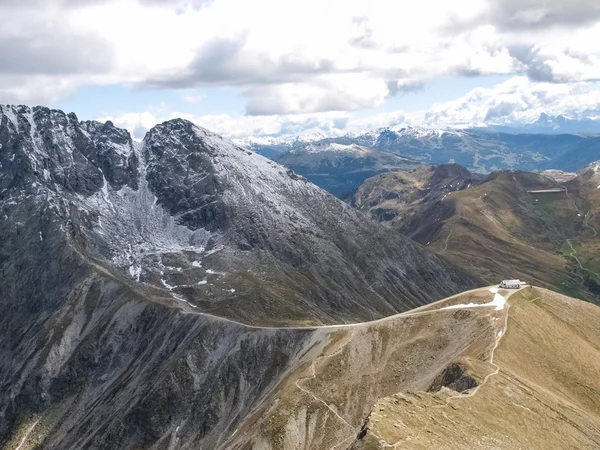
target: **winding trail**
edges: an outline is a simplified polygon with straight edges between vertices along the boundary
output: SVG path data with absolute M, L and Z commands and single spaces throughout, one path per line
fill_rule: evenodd
M 26 431 L 18 446 L 14 449 L 17 450 L 21 450 L 22 446 L 25 444 L 27 439 L 33 430 L 41 419 L 42 418 L 38 418 Z
M 579 240 L 581 236 L 576 236 L 571 238 L 565 239 L 572 251 L 568 256 L 573 258 L 581 269 L 596 276 L 600 280 L 600 274 L 584 267 L 581 262 L 577 256 L 577 251 L 571 242 L 574 240 Z M 574 200 L 569 193 L 568 189 L 565 185 L 561 185 L 564 187 L 566 195 L 572 203 L 575 210 L 580 214 L 582 213 Z M 598 234 L 595 228 L 589 225 L 588 221 L 590 212 L 589 210 L 585 215 L 584 224 L 585 227 L 591 229 L 595 236 L 599 235 Z M 580 274 L 580 278 L 584 279 Z
M 585 215 L 584 226 L 586 227 L 590 229 L 591 229 L 594 234 L 592 235 L 595 237 L 598 235 L 597 230 L 593 227 L 589 225 L 588 221 L 591 210 Z
M 456 395 L 446 398 L 444 405 L 433 407 L 436 408 L 443 408 L 447 407 L 452 399 L 462 399 L 472 397 L 476 394 L 481 387 L 486 384 L 489 379 L 499 373 L 500 367 L 494 363 L 494 354 L 502 338 L 506 333 L 508 326 L 508 321 L 510 305 L 507 300 L 514 294 L 524 289 L 523 287 L 519 289 L 511 290 L 504 296 L 504 326 L 500 333 L 496 336 L 493 348 L 492 347 L 489 364 L 494 367 L 494 371 L 487 374 L 481 384 L 466 394 L 460 393 Z M 357 435 L 357 430 L 344 419 L 324 401 L 316 396 L 311 392 L 304 389 L 297 383 L 301 380 L 316 378 L 315 365 L 320 359 L 326 358 L 322 357 L 315 360 L 312 365 L 312 376 L 308 378 L 303 378 L 296 381 L 296 386 L 304 392 L 312 395 L 317 400 L 322 403 L 338 417 L 342 421 L 353 429 L 353 434 L 344 439 L 334 446 L 329 450 L 336 450 L 339 446 L 348 441 Z M 390 448 L 395 449 L 401 442 L 391 444 L 380 436 L 374 436 L 379 439 L 379 443 L 385 448 Z M 340 353 L 350 339 L 349 337 L 345 344 L 335 352 L 325 357 L 331 357 Z M 448 311 L 448 309 L 441 308 L 426 312 L 430 313 Z M 479 306 L 481 307 L 497 307 L 491 303 Z M 462 308 L 455 309 L 469 309 L 472 307 L 466 305 Z M 491 287 L 487 289 L 492 293 L 496 294 Z M 480 288 L 475 291 L 480 291 Z M 415 315 L 420 313 L 416 313 L 412 315 Z
M 487 383 L 490 378 L 498 374 L 500 370 L 500 367 L 494 363 L 495 350 L 496 350 L 503 336 L 505 335 L 508 328 L 508 321 L 510 305 L 507 300 L 514 294 L 522 290 L 523 288 L 512 290 L 505 296 L 504 295 L 505 301 L 504 326 L 500 333 L 496 337 L 494 345 L 491 351 L 490 359 L 489 361 L 490 365 L 494 367 L 494 370 L 485 376 L 481 384 L 472 389 L 467 394 L 461 393 L 447 397 L 443 405 L 433 406 L 431 407 L 440 409 L 447 408 L 452 400 L 457 399 L 463 399 L 473 397 L 477 393 L 479 389 Z M 406 442 L 403 440 L 391 444 L 383 439 L 379 436 L 381 444 L 385 445 L 385 448 L 389 448 L 396 449 L 398 445 Z
M 440 309 L 431 309 L 455 298 L 472 293 L 488 290 L 497 287 L 497 285 L 489 285 L 462 292 L 410 310 L 393 315 L 370 321 L 346 324 L 295 326 L 267 326 L 253 325 L 240 322 L 224 317 L 202 312 L 186 309 L 184 305 L 178 303 L 177 306 L 181 309 L 183 314 L 197 315 L 233 324 L 255 330 L 314 330 L 327 329 L 331 330 L 342 329 L 349 329 L 362 326 L 379 324 L 396 318 L 426 315 L 441 311 Z
M 335 410 L 326 402 L 311 391 L 304 387 L 300 385 L 300 381 L 307 380 L 311 380 L 316 378 L 316 372 L 315 367 L 318 362 L 324 359 L 333 357 L 341 353 L 344 349 L 346 345 L 352 334 L 351 334 L 343 345 L 335 352 L 329 355 L 325 355 L 317 358 L 313 361 L 310 367 L 312 372 L 311 376 L 297 379 L 295 383 L 296 387 L 306 394 L 310 395 L 314 399 L 324 405 L 342 422 L 353 430 L 356 428 L 348 422 Z
M 577 250 L 573 246 L 571 241 L 574 239 L 579 239 L 577 238 L 569 238 L 571 239 L 567 239 L 567 242 L 571 248 L 572 252 L 568 255 L 571 257 L 575 259 L 581 269 L 594 275 L 600 279 L 600 274 L 584 267 L 579 259 L 576 255 L 577 254 Z
M 490 365 L 494 367 L 494 371 L 486 375 L 481 383 L 466 394 L 459 393 L 459 394 L 446 398 L 446 404 L 441 407 L 446 407 L 452 399 L 461 398 L 459 399 L 473 397 L 481 387 L 485 385 L 489 379 L 499 373 L 500 367 L 494 363 L 495 350 L 496 350 L 503 336 L 505 336 L 508 326 L 509 311 L 511 306 L 508 302 L 508 299 L 515 293 L 523 289 L 523 288 L 509 292 L 505 297 L 505 302 L 504 325 L 501 331 L 497 336 L 493 347 L 491 351 L 490 362 L 489 360 Z
M 456 216 L 452 222 L 450 231 L 444 242 L 444 247 L 443 251 L 446 252 L 448 247 L 448 242 L 454 231 L 456 227 L 456 223 L 459 219 L 463 218 L 462 214 L 462 210 L 463 206 L 461 205 L 459 208 L 457 216 Z

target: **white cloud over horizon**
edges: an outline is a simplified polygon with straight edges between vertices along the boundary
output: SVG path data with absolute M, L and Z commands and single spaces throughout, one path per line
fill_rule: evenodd
M 176 115 L 189 117 L 229 136 L 282 134 L 292 131 L 322 130 L 333 133 L 395 123 L 419 124 L 437 127 L 468 126 L 533 119 L 543 112 L 554 114 L 581 114 L 598 110 L 600 70 L 600 4 L 591 0 L 460 0 L 453 2 L 426 0 L 410 3 L 379 0 L 292 0 L 284 2 L 277 0 L 7 0 L 0 3 L 3 25 L 0 31 L 0 103 L 53 103 L 75 96 L 85 86 L 123 86 L 136 92 L 175 91 L 188 107 L 177 105 L 160 112 L 134 106 L 102 115 L 139 132 L 151 123 Z M 433 104 L 419 111 L 391 111 L 383 107 L 391 101 L 443 77 L 480 77 L 499 74 L 510 79 L 501 85 L 457 93 L 455 100 Z M 191 105 L 201 105 L 206 98 L 200 89 L 236 88 L 244 107 L 237 115 L 216 106 L 212 112 L 199 114 Z M 365 117 L 360 111 L 388 110 Z
M 318 133 L 328 136 L 339 136 L 348 133 L 361 133 L 390 126 L 422 126 L 432 128 L 461 128 L 534 123 L 543 112 L 552 116 L 562 115 L 573 119 L 600 118 L 600 90 L 595 83 L 577 83 L 565 84 L 533 82 L 524 76 L 517 76 L 489 88 L 477 88 L 454 100 L 434 104 L 430 109 L 410 112 L 398 110 L 361 117 L 347 111 L 335 111 L 319 113 L 263 115 L 255 116 L 248 115 L 232 116 L 227 114 L 209 115 L 196 115 L 184 112 L 170 111 L 166 108 L 101 117 L 101 121 L 110 120 L 118 126 L 128 129 L 136 139 L 140 139 L 147 130 L 158 123 L 175 118 L 183 118 L 230 138 L 259 137 L 263 136 L 284 137 Z

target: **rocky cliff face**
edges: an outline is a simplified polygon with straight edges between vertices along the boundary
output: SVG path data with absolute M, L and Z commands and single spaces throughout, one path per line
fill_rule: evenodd
M 368 320 L 411 308 L 479 284 L 478 280 L 401 236 L 394 236 L 293 172 L 183 120 L 174 120 L 155 127 L 140 144 L 132 141 L 127 132 L 107 123 L 79 122 L 75 115 L 47 109 L 1 106 L 0 115 L 0 365 L 0 447 L 17 448 L 22 441 L 30 448 L 179 448 L 216 448 L 255 410 L 315 342 L 311 329 L 254 328 L 250 324 L 283 326 Z

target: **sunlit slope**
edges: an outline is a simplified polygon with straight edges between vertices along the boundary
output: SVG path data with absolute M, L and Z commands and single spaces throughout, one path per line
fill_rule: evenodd
M 320 330 L 296 369 L 291 370 L 271 396 L 237 430 L 221 448 L 270 449 L 501 448 L 596 448 L 600 443 L 600 382 L 595 375 L 600 369 L 600 330 L 600 308 L 542 289 L 526 288 L 511 295 L 509 291 L 499 291 L 508 303 L 494 301 L 497 296 L 486 288 L 461 295 L 419 310 L 370 324 Z
M 596 230 L 600 215 L 600 182 L 592 164 L 589 169 L 570 181 L 557 181 L 542 174 L 506 171 L 493 173 L 484 180 L 471 182 L 465 176 L 461 182 L 444 179 L 427 178 L 423 184 L 406 183 L 406 178 L 414 175 L 407 173 L 394 173 L 371 178 L 359 189 L 354 199 L 355 205 L 369 211 L 374 218 L 386 222 L 400 233 L 410 237 L 452 260 L 490 283 L 507 278 L 520 278 L 568 295 L 593 301 L 600 299 L 600 238 Z M 405 190 L 411 186 L 411 196 L 397 194 Z
M 413 449 L 470 449 L 474 448 L 507 449 L 521 448 L 536 449 L 591 449 L 600 447 L 600 381 L 596 375 L 600 369 L 600 308 L 542 289 L 527 290 L 512 297 L 509 302 L 507 329 L 494 353 L 493 365 L 494 371 L 473 395 L 458 394 L 446 388 L 436 393 L 397 394 L 380 400 L 375 406 L 367 424 L 368 432 L 353 448 L 358 449 L 408 448 Z

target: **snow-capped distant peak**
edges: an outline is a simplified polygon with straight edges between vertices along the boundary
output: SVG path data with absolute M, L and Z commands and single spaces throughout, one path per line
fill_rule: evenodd
M 239 145 L 244 146 L 260 145 L 264 146 L 271 145 L 276 145 L 280 143 L 280 139 L 270 136 L 249 136 L 249 137 L 237 139 L 232 139 L 233 142 Z

